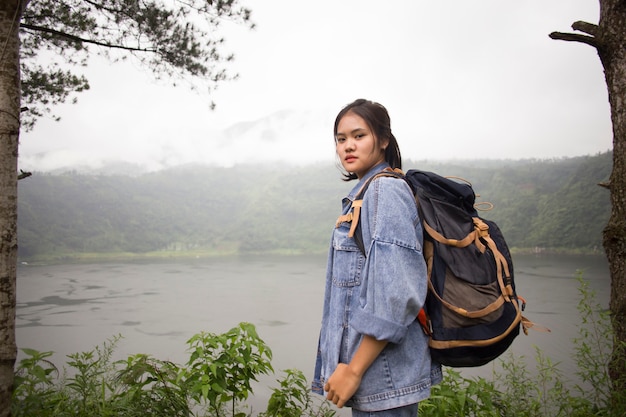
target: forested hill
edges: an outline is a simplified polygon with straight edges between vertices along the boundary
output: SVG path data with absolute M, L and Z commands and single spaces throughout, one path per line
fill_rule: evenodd
M 233 253 L 266 252 L 302 253 L 325 253 L 332 228 L 340 209 L 341 199 L 355 183 L 341 181 L 339 171 L 332 164 L 299 167 L 241 166 L 230 168 L 191 166 L 135 176 L 68 173 L 57 175 L 37 173 L 19 182 L 19 255 L 21 260 L 60 258 L 88 253 L 141 253 L 161 251 Z M 610 213 L 609 191 L 596 184 L 607 181 L 611 168 L 611 153 L 601 155 L 551 160 L 497 161 L 466 161 L 455 163 L 405 162 L 405 169 L 416 168 L 433 171 L 445 176 L 460 176 L 470 181 L 479 195 L 478 201 L 488 201 L 494 204 L 494 209 L 482 215 L 498 222 L 511 248 L 534 248 L 578 250 L 601 250 L 602 232 Z

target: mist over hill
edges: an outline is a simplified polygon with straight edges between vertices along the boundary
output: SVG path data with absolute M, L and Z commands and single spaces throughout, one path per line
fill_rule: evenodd
M 337 168 L 331 162 L 297 166 L 244 164 L 225 168 L 207 165 L 193 164 L 147 173 L 126 169 L 131 175 L 91 172 L 37 173 L 19 182 L 18 225 L 20 260 L 67 259 L 87 253 L 120 253 L 144 254 L 149 252 L 176 253 L 325 253 L 334 222 L 340 210 L 342 198 L 355 183 L 344 183 Z M 611 168 L 611 153 L 592 156 L 546 160 L 405 161 L 405 170 L 413 168 L 433 171 L 445 176 L 460 176 L 470 181 L 479 195 L 478 201 L 490 201 L 495 209 L 482 214 L 498 223 L 511 247 L 594 251 L 601 250 L 602 232 L 610 213 L 609 191 L 596 184 L 608 180 Z
M 212 128 L 186 135 L 174 133 L 172 138 L 160 140 L 156 138 L 140 139 L 133 131 L 121 132 L 120 137 L 112 138 L 111 143 L 95 143 L 89 138 L 79 142 L 64 144 L 62 138 L 55 138 L 36 150 L 28 141 L 21 145 L 19 160 L 20 168 L 26 171 L 61 172 L 71 171 L 88 172 L 93 171 L 137 174 L 151 172 L 193 164 L 229 167 L 241 164 L 274 163 L 287 163 L 291 165 L 302 165 L 320 162 L 332 162 L 335 150 L 332 133 L 333 120 L 330 112 L 318 109 L 292 109 L 275 112 L 259 119 L 237 122 L 223 128 Z
M 227 167 L 241 165 L 273 163 L 301 166 L 317 163 L 334 163 L 335 149 L 332 131 L 337 109 L 319 107 L 282 109 L 252 120 L 244 119 L 222 126 L 209 123 L 201 129 L 192 131 L 176 130 L 146 135 L 147 126 L 139 125 L 132 129 L 121 130 L 113 137 L 104 138 L 84 137 L 71 139 L 50 134 L 45 141 L 34 141 L 28 137 L 21 138 L 18 168 L 28 171 L 59 173 L 69 171 L 126 174 L 136 175 L 193 164 Z M 395 135 L 398 139 L 404 160 L 447 160 L 451 158 L 469 159 L 484 158 L 495 159 L 533 157 L 573 157 L 590 152 L 602 142 L 594 135 L 586 144 L 590 147 L 560 146 L 557 139 L 541 146 L 532 146 L 530 139 L 513 144 L 508 137 L 490 145 L 486 138 L 476 147 L 475 138 L 454 136 L 440 138 L 441 132 L 421 132 L 421 125 L 412 117 L 398 119 L 394 126 Z

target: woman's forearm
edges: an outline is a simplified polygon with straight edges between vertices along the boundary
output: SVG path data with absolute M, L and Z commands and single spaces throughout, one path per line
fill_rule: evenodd
M 361 377 L 382 351 L 384 349 L 388 342 L 384 340 L 377 340 L 371 336 L 365 335 L 363 338 L 348 367 L 357 375 Z
M 328 380 L 324 388 L 327 393 L 327 398 L 340 408 L 349 400 L 359 387 L 362 377 L 370 366 L 386 346 L 388 342 L 383 340 L 382 341 L 366 335 L 363 338 L 352 359 L 349 364 L 340 363 Z

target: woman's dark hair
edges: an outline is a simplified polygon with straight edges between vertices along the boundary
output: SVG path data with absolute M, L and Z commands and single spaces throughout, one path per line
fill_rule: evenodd
M 391 130 L 391 126 L 389 114 L 384 106 L 378 103 L 364 99 L 358 99 L 353 102 L 345 106 L 337 115 L 334 125 L 334 136 L 336 141 L 337 130 L 340 121 L 346 114 L 352 113 L 364 119 L 368 126 L 375 135 L 378 141 L 386 139 L 390 142 L 385 150 L 385 160 L 393 169 L 397 168 L 402 169 L 401 154 L 397 141 Z M 345 172 L 343 174 L 345 182 L 358 178 L 355 173 Z

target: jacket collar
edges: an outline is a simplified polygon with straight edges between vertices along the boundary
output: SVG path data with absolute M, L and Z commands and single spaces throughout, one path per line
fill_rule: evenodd
M 358 182 L 351 190 L 347 197 L 352 202 L 354 198 L 365 182 L 378 173 L 382 171 L 387 168 L 390 168 L 390 165 L 385 161 L 371 168 Z

